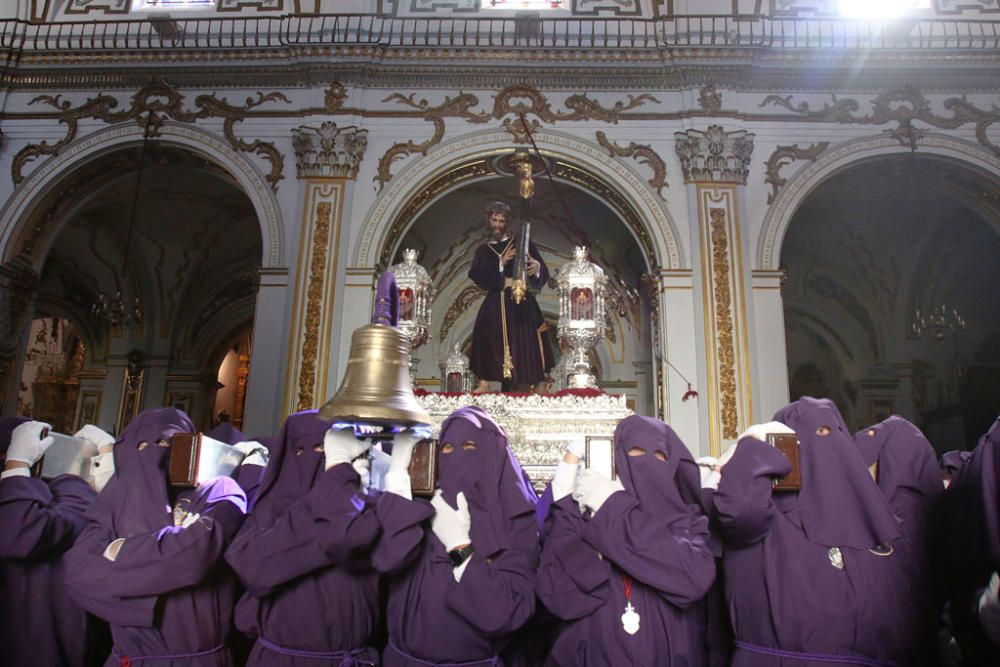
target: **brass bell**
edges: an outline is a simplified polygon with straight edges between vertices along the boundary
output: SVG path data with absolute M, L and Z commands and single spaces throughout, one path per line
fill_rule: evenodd
M 405 334 L 395 327 L 382 324 L 368 324 L 353 331 L 347 370 L 336 393 L 319 411 L 319 419 L 337 422 L 362 422 L 386 425 L 428 425 L 432 422 L 427 412 L 418 404 L 412 390 L 409 375 L 409 345 Z

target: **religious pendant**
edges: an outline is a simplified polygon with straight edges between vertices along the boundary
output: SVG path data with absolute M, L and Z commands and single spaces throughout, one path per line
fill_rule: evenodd
M 623 628 L 628 635 L 634 635 L 639 629 L 640 616 L 636 611 L 631 602 L 632 601 L 627 601 L 625 610 L 621 617 Z
M 843 571 L 844 567 L 844 562 L 843 555 L 840 549 L 836 547 L 831 547 L 828 552 L 828 557 L 832 566 Z
M 190 499 L 183 499 L 172 508 L 172 518 L 175 527 L 181 527 L 189 513 L 184 507 L 190 504 Z

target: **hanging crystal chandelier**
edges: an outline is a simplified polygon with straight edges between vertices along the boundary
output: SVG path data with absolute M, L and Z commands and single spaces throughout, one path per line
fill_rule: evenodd
M 118 332 L 125 326 L 141 326 L 143 319 L 143 311 L 140 298 L 137 294 L 128 306 L 119 287 L 112 298 L 103 292 L 99 292 L 96 300 L 91 306 L 91 315 L 98 323 Z M 132 198 L 125 249 L 123 254 L 122 269 L 123 276 L 127 276 L 128 258 L 138 211 L 139 198 L 146 159 L 146 153 L 153 122 L 153 112 L 151 109 L 145 125 L 134 189 Z
M 916 338 L 922 338 L 925 332 L 929 332 L 935 340 L 941 341 L 949 334 L 955 334 L 966 329 L 967 323 L 955 308 L 949 309 L 943 304 L 934 308 L 925 317 L 918 308 L 911 324 L 911 331 Z

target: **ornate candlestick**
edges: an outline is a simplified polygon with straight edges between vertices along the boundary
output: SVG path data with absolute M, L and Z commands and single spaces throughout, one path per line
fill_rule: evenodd
M 562 266 L 556 277 L 560 293 L 560 317 L 558 323 L 558 338 L 571 347 L 572 373 L 567 373 L 567 388 L 597 388 L 596 379 L 591 369 L 587 352 L 606 335 L 605 305 L 607 294 L 607 277 L 600 267 L 587 259 L 588 251 L 585 246 L 577 246 L 574 250 L 574 259 Z
M 426 270 L 417 263 L 417 251 L 413 249 L 404 249 L 402 262 L 389 268 L 395 276 L 399 299 L 399 308 L 398 327 L 406 336 L 410 344 L 410 370 L 411 384 L 416 382 L 416 369 L 420 361 L 411 354 L 430 339 L 431 303 L 434 293 L 432 281 Z

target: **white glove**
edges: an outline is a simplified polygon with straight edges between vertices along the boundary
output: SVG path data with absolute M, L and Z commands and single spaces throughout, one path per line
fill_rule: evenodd
M 470 543 L 471 516 L 468 507 L 467 500 L 462 492 L 458 493 L 456 497 L 457 509 L 452 508 L 443 497 L 440 489 L 435 492 L 431 502 L 435 510 L 431 526 L 434 533 L 444 546 L 447 551 Z
M 412 500 L 411 482 L 408 469 L 411 461 L 414 448 L 420 441 L 431 437 L 431 431 L 429 427 L 412 427 L 394 435 L 391 458 L 388 469 L 385 475 L 385 490 L 410 500 Z
M 717 489 L 720 476 L 716 469 L 719 464 L 719 459 L 711 456 L 704 456 L 695 460 L 698 466 L 702 488 L 708 488 Z
M 980 625 L 986 634 L 994 644 L 1000 644 L 1000 575 L 994 571 L 987 587 L 980 596 L 978 606 L 978 612 Z
M 565 450 L 567 452 L 574 455 L 582 461 L 586 458 L 586 443 L 580 439 L 576 439 L 569 442 Z
M 100 493 L 104 487 L 113 475 L 115 470 L 113 453 L 109 452 L 92 456 L 89 462 L 89 473 L 87 477 L 87 481 L 96 492 Z
M 42 437 L 43 432 L 51 431 L 51 426 L 47 423 L 36 421 L 30 421 L 17 426 L 12 432 L 10 444 L 7 453 L 6 460 L 25 463 L 29 468 L 44 456 L 45 451 L 54 443 L 54 437 L 50 436 Z
M 370 461 L 368 456 L 363 456 L 354 460 L 351 465 L 359 476 L 360 480 L 360 487 L 367 488 L 370 483 Z
M 115 441 L 115 437 L 94 425 L 87 424 L 77 431 L 73 437 L 79 439 L 86 440 L 95 446 L 100 454 L 105 454 L 111 452 Z
M 572 493 L 577 479 L 579 468 L 579 464 L 572 464 L 565 461 L 559 461 L 556 471 L 551 483 L 553 502 L 557 502 L 571 493 Z
M 611 495 L 618 491 L 623 491 L 625 487 L 617 480 L 611 480 L 591 469 L 587 469 L 580 472 L 573 493 L 573 497 L 581 508 L 589 508 L 595 515 Z
M 750 436 L 755 438 L 763 442 L 767 442 L 767 435 L 772 433 L 789 434 L 795 434 L 795 431 L 781 422 L 773 421 L 765 423 L 753 425 L 740 434 L 737 440 Z
M 377 489 L 386 489 L 385 485 L 386 475 L 391 464 L 392 457 L 383 450 L 381 443 L 377 443 L 371 448 L 370 486 Z
M 180 524 L 180 528 L 185 529 L 193 524 L 200 519 L 200 513 L 188 513 L 183 519 Z
M 325 468 L 329 469 L 341 463 L 351 464 L 355 459 L 363 454 L 370 448 L 371 442 L 366 439 L 359 439 L 355 436 L 353 427 L 349 426 L 342 428 L 332 428 L 326 432 L 324 440 Z
M 245 441 L 236 443 L 233 447 L 245 455 L 240 465 L 257 465 L 265 468 L 269 459 L 269 451 L 262 443 L 255 441 Z

